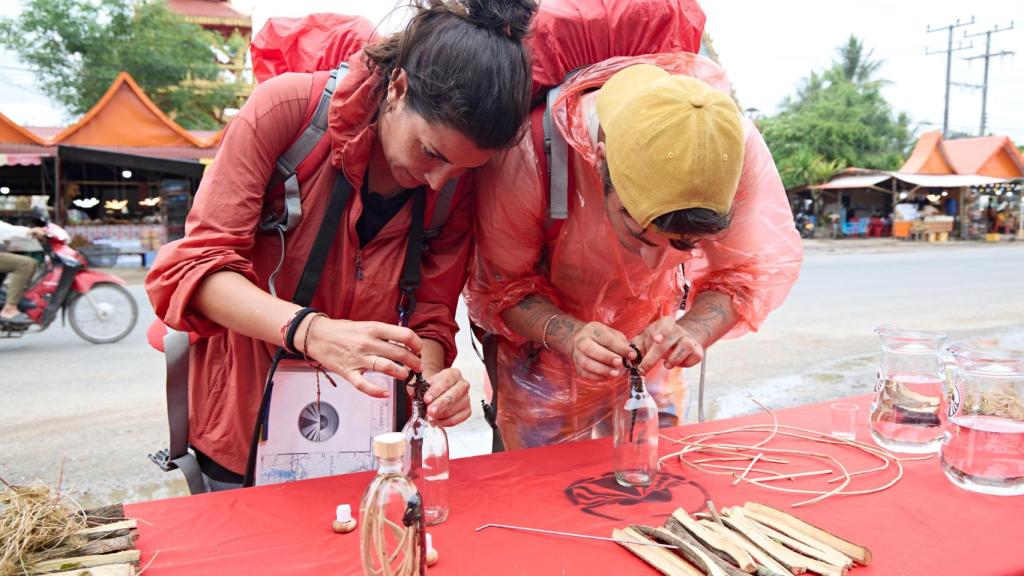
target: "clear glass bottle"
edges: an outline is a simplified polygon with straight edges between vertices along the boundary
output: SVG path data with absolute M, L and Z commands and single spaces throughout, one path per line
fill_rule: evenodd
M 405 439 L 401 433 L 385 433 L 374 438 L 373 451 L 379 462 L 377 475 L 364 494 L 360 509 L 360 539 L 363 573 L 368 576 L 379 576 L 385 574 L 396 576 L 412 576 L 425 572 L 425 530 L 422 513 L 422 502 L 415 486 L 403 473 L 403 462 L 405 451 Z
M 647 486 L 652 483 L 657 471 L 658 457 L 658 428 L 659 422 L 657 406 L 646 390 L 643 378 L 635 366 L 624 360 L 624 365 L 628 368 L 629 396 L 623 404 L 617 403 L 613 417 L 614 425 L 614 471 L 617 482 L 624 486 Z M 638 353 L 637 365 L 640 362 Z
M 444 429 L 427 416 L 423 396 L 429 386 L 420 374 L 416 374 L 414 383 L 413 406 L 412 416 L 403 428 L 406 446 L 406 474 L 415 484 L 423 499 L 425 523 L 430 527 L 446 521 L 449 511 L 448 482 L 449 474 L 449 455 L 447 435 Z

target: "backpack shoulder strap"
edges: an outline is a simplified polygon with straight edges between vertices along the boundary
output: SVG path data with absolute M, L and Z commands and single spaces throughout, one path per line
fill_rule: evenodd
M 563 89 L 560 85 L 551 89 L 547 94 L 542 123 L 544 135 L 544 151 L 547 162 L 547 169 L 550 183 L 549 188 L 548 217 L 552 220 L 564 220 L 568 218 L 569 151 L 567 142 L 561 132 L 555 127 L 552 116 L 552 107 Z
M 439 192 L 435 201 L 429 225 L 423 234 L 425 240 L 429 240 L 439 235 L 449 216 L 456 197 L 460 182 L 460 178 L 454 178 L 446 183 Z
M 309 120 L 288 149 L 277 158 L 274 171 L 266 188 L 267 193 L 283 185 L 284 195 L 283 211 L 279 214 L 273 214 L 260 224 L 260 231 L 267 232 L 278 230 L 285 233 L 295 228 L 302 219 L 302 211 L 300 199 L 300 185 L 298 175 L 298 168 L 321 142 L 327 131 L 329 106 L 337 85 L 348 72 L 348 63 L 342 63 L 327 76 L 315 109 Z

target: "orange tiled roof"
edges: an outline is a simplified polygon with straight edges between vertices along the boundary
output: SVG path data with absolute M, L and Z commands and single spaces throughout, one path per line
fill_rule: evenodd
M 181 147 L 205 148 L 207 143 L 194 136 L 165 115 L 145 94 L 128 73 L 122 72 L 101 99 L 76 123 L 53 138 L 53 143 L 86 146 Z
M 938 131 L 932 131 L 922 135 L 917 142 L 913 151 L 899 171 L 903 173 L 926 174 L 952 174 L 956 173 L 946 156 L 943 146 L 942 133 Z
M 9 144 L 19 144 L 42 145 L 45 143 L 44 139 L 19 125 L 6 116 L 0 113 L 0 143 Z

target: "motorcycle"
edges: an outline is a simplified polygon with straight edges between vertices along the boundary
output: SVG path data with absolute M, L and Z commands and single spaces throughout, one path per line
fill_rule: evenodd
M 795 225 L 802 239 L 803 238 L 813 238 L 815 233 L 815 218 L 800 211 L 795 218 Z
M 45 215 L 36 215 L 46 232 L 46 237 L 39 242 L 43 249 L 44 260 L 18 303 L 18 308 L 31 319 L 33 323 L 14 323 L 0 320 L 0 338 L 19 338 L 29 331 L 37 332 L 47 329 L 56 319 L 59 312 L 63 324 L 67 320 L 76 334 L 87 341 L 98 344 L 118 342 L 131 332 L 138 320 L 138 309 L 135 300 L 125 287 L 126 281 L 116 276 L 91 269 L 88 260 L 69 246 L 70 238 L 66 231 L 49 221 Z M 6 287 L 0 289 L 0 307 L 8 300 Z M 0 274 L 0 286 L 4 279 Z

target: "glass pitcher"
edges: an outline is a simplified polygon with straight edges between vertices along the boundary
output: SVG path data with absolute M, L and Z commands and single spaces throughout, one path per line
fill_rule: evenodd
M 957 370 L 953 393 L 948 409 L 949 423 L 940 451 L 943 470 L 953 483 L 968 490 L 995 495 L 1024 495 L 1024 350 L 1010 350 L 961 344 L 952 346 L 950 350 L 956 360 Z
M 882 326 L 875 330 L 882 340 L 882 354 L 875 391 L 876 395 L 870 414 L 870 430 L 872 437 L 882 447 L 895 452 L 930 453 L 938 451 L 943 438 L 948 403 L 945 391 L 945 362 L 940 351 L 946 337 L 943 333 L 905 330 L 890 326 Z

